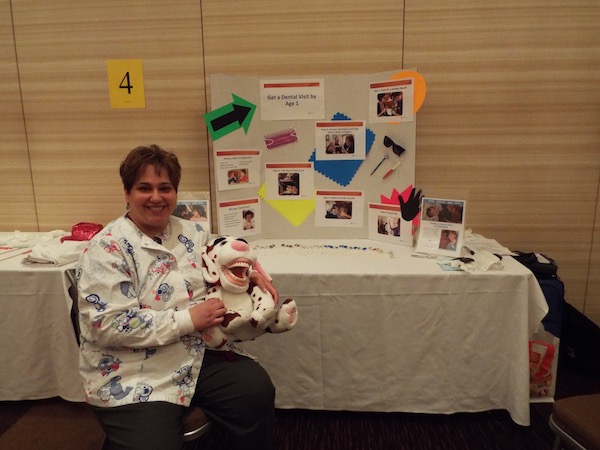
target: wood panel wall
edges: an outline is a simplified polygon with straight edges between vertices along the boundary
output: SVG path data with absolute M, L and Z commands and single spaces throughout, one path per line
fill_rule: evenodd
M 6 0 L 0 0 L 0 97 L 1 101 L 0 114 L 0 178 L 1 182 L 0 195 L 0 230 L 37 230 L 36 206 L 34 197 L 23 111 L 21 100 L 19 77 L 16 55 L 10 2 Z
M 187 170 L 180 188 L 184 190 L 209 190 L 206 131 L 201 118 L 206 109 L 202 48 L 201 10 L 198 1 L 76 1 L 11 0 L 23 105 L 39 229 L 70 229 L 71 225 L 80 221 L 108 222 L 124 211 L 125 203 L 118 173 L 119 164 L 128 151 L 139 145 L 157 143 L 177 152 Z M 114 109 L 110 107 L 106 62 L 113 59 L 143 59 L 146 105 L 145 109 Z
M 588 270 L 598 203 L 598 175 L 600 174 L 600 5 L 594 1 L 542 1 L 473 2 L 432 0 L 407 2 L 405 23 L 405 65 L 416 66 L 428 81 L 427 105 L 420 114 L 417 128 L 417 175 L 418 184 L 442 192 L 456 187 L 468 193 L 468 225 L 485 236 L 492 236 L 514 250 L 545 252 L 559 262 L 559 274 L 567 284 L 567 300 L 592 313 L 594 305 L 600 305 L 600 293 L 591 283 L 598 283 L 600 270 Z M 599 306 L 595 306 L 595 319 L 600 323 Z
M 593 239 L 590 251 L 590 263 L 588 269 L 588 274 L 586 294 L 584 298 L 584 305 L 579 307 L 589 317 L 600 326 L 600 237 L 600 183 L 599 181 L 598 200 L 596 206 L 596 215 L 594 225 Z M 581 270 L 585 270 L 584 266 Z
M 2 95 L 0 149 L 2 153 L 0 231 L 67 229 L 77 221 L 107 222 L 122 212 L 124 204 L 116 167 L 132 146 L 156 142 L 177 152 L 185 168 L 181 191 L 210 189 L 210 144 L 202 118 L 207 109 L 210 73 L 284 76 L 375 72 L 417 67 L 428 83 L 427 98 L 418 115 L 416 181 L 429 196 L 456 193 L 468 199 L 467 224 L 475 232 L 495 238 L 512 249 L 542 251 L 556 259 L 567 290 L 567 300 L 600 323 L 600 233 L 599 229 L 600 131 L 600 4 L 595 0 L 516 0 L 480 2 L 449 0 L 419 0 L 345 1 L 205 0 L 145 1 L 0 0 L 0 91 Z M 131 58 L 143 59 L 147 108 L 126 110 L 110 109 L 105 60 Z

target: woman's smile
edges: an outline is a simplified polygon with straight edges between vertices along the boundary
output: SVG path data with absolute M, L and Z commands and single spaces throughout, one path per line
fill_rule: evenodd
M 168 224 L 170 216 L 175 208 L 177 200 L 177 193 L 166 172 L 166 171 L 157 172 L 154 166 L 147 165 L 139 178 L 134 184 L 130 192 L 124 192 L 129 209 L 129 217 L 144 233 L 151 237 L 154 237 L 164 231 Z

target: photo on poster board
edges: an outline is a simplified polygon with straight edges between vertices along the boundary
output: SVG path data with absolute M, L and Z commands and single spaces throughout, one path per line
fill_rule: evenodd
M 401 210 L 399 205 L 372 203 L 368 203 L 368 221 L 369 239 L 395 244 L 412 247 L 413 243 L 413 233 L 412 222 L 404 221 L 401 215 Z
M 371 123 L 393 123 L 410 122 L 414 121 L 414 81 L 411 77 L 406 79 L 386 80 L 369 84 L 369 119 Z
M 207 191 L 200 191 L 196 192 L 178 192 L 178 201 L 175 209 L 172 215 L 188 220 L 200 223 L 203 229 L 210 233 L 211 224 L 210 203 L 210 193 Z
M 421 217 L 420 230 L 416 249 L 417 253 L 436 254 L 442 256 L 459 257 L 462 249 L 464 237 L 464 222 L 466 203 L 464 200 L 445 199 L 435 198 L 423 198 L 421 205 Z
M 314 171 L 313 164 L 309 162 L 303 162 L 301 163 L 269 163 L 265 164 L 265 173 L 266 195 L 268 200 L 305 200 L 314 198 Z
M 220 202 L 218 204 L 219 230 L 219 234 L 226 235 L 231 235 L 241 237 L 261 234 L 262 230 L 261 221 L 261 212 L 260 203 L 258 198 L 250 198 Z
M 215 152 L 215 159 L 217 186 L 220 191 L 250 188 L 250 187 L 257 188 L 260 184 L 260 150 L 219 150 Z
M 320 227 L 362 227 L 364 223 L 364 191 L 326 190 L 316 190 L 315 218 L 315 226 Z
M 316 160 L 364 160 L 366 156 L 366 126 L 364 121 L 340 121 L 320 122 L 315 122 L 315 138 Z

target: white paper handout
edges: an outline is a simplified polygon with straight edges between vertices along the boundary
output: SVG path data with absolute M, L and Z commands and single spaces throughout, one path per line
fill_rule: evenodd
M 500 255 L 514 255 L 516 254 L 506 247 L 502 245 L 497 241 L 493 239 L 487 238 L 479 234 L 473 233 L 471 229 L 466 229 L 463 244 L 467 248 L 471 251 L 478 252 L 483 250 Z
M 318 120 L 324 117 L 324 79 L 298 79 L 296 80 L 260 80 L 261 117 L 262 121 L 273 120 L 287 120 L 310 119 Z
M 238 237 L 253 235 L 261 233 L 261 214 L 259 198 L 250 198 L 230 201 L 218 202 L 219 230 L 220 234 L 227 235 L 240 236 Z
M 260 183 L 260 150 L 219 150 L 215 152 L 215 160 L 218 190 L 222 191 L 252 187 L 258 187 Z
M 423 198 L 421 206 L 421 217 L 420 230 L 417 243 L 416 252 L 421 253 L 435 254 L 444 256 L 459 257 L 463 246 L 464 234 L 465 201 L 459 200 L 428 198 Z
M 315 226 L 319 227 L 362 227 L 364 222 L 364 191 L 328 190 L 316 190 L 315 220 Z
M 315 138 L 316 160 L 364 160 L 366 155 L 366 127 L 364 121 L 331 121 L 327 122 L 315 122 Z
M 269 163 L 265 165 L 265 174 L 266 196 L 268 200 L 305 200 L 314 198 L 314 171 L 313 164 L 309 162 L 303 162 L 301 163 Z
M 399 205 L 368 203 L 368 221 L 369 239 L 395 244 L 403 245 L 412 247 L 413 243 L 412 222 L 404 221 L 401 215 L 401 210 Z

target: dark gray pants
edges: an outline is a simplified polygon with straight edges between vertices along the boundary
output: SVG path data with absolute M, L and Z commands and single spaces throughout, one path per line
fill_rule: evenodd
M 223 354 L 207 350 L 191 404 L 202 407 L 211 420 L 227 429 L 236 450 L 270 450 L 272 446 L 272 430 L 274 418 L 274 403 L 275 389 L 266 371 L 257 363 L 251 359 L 229 353 Z M 181 448 L 181 422 L 185 411 L 184 407 L 166 402 L 149 402 L 109 408 L 93 408 L 107 436 L 106 450 L 176 450 Z

